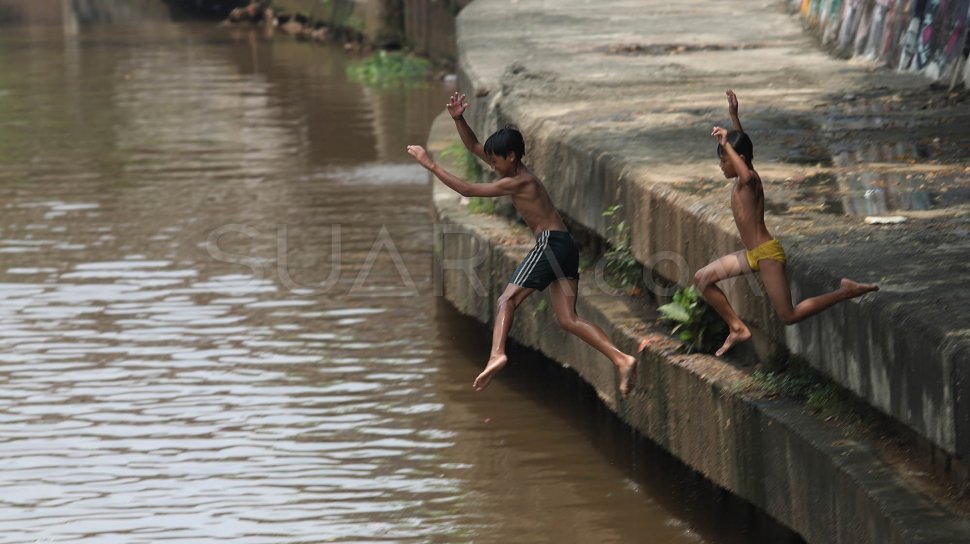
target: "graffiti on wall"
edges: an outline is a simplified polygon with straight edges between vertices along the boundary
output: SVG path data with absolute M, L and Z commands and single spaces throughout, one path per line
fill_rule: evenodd
M 817 29 L 823 42 L 847 56 L 860 56 L 903 72 L 919 73 L 933 80 L 942 80 L 952 85 L 961 80 L 970 88 L 970 64 L 968 60 L 968 22 L 970 18 L 970 0 L 791 0 L 793 6 L 812 27 Z

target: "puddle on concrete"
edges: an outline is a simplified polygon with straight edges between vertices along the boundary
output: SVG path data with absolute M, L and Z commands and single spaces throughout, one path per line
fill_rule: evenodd
M 844 171 L 821 173 L 801 178 L 790 178 L 782 182 L 766 180 L 766 194 L 765 211 L 770 215 L 783 215 L 809 213 L 832 215 L 848 215 L 862 217 L 894 214 L 899 212 L 941 209 L 970 203 L 970 174 L 952 171 L 946 172 L 880 171 L 862 169 L 849 169 Z M 721 191 L 729 191 L 730 181 L 703 179 L 679 184 L 678 189 L 694 196 L 705 196 Z
M 926 171 L 921 165 L 945 164 L 961 156 L 952 142 L 938 138 L 914 138 L 907 141 L 885 142 L 869 142 L 862 144 L 843 143 L 836 146 L 833 160 L 834 166 L 846 169 L 836 174 L 846 214 L 858 216 L 879 215 L 900 211 L 919 211 L 949 207 L 970 203 L 970 173 L 949 168 L 937 171 Z M 873 163 L 899 164 L 901 169 L 897 171 L 881 171 L 872 167 Z
M 766 212 L 777 215 L 796 213 L 817 213 L 863 217 L 885 215 L 906 211 L 921 211 L 946 208 L 970 203 L 970 181 L 966 176 L 953 173 L 921 172 L 885 172 L 866 170 L 857 170 L 813 175 L 805 178 L 788 180 L 779 186 L 768 189 L 771 200 L 766 201 Z
M 970 181 L 966 177 L 949 174 L 893 172 L 875 172 L 867 171 L 842 173 L 838 175 L 840 187 L 843 193 L 843 202 L 846 214 L 860 216 L 885 215 L 891 212 L 904 211 L 920 211 L 945 208 L 970 203 Z
M 899 174 L 872 172 L 838 174 L 840 187 L 843 191 L 843 206 L 846 214 L 858 216 L 872 216 L 885 215 L 895 211 L 926 210 L 932 206 L 932 200 L 930 195 L 912 174 Z

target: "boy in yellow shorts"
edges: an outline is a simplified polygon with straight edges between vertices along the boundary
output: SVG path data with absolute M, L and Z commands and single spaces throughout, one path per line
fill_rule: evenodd
M 760 177 L 752 165 L 753 145 L 749 137 L 743 132 L 738 115 L 738 101 L 733 91 L 727 90 L 727 98 L 734 131 L 715 126 L 711 134 L 719 141 L 717 150 L 722 171 L 726 178 L 736 178 L 732 191 L 731 204 L 733 215 L 743 243 L 747 249 L 721 257 L 698 271 L 693 278 L 703 297 L 729 325 L 730 333 L 715 355 L 721 356 L 738 343 L 748 340 L 752 334 L 732 308 L 724 293 L 715 285 L 718 281 L 759 271 L 773 308 L 786 325 L 794 324 L 820 312 L 837 303 L 879 289 L 876 285 L 859 283 L 843 278 L 838 290 L 804 300 L 797 305 L 793 305 L 785 267 L 786 258 L 783 246 L 768 233 L 764 220 L 764 192 Z

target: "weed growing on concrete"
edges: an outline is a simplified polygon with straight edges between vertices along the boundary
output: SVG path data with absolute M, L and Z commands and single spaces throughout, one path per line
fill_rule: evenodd
M 707 353 L 713 352 L 716 347 L 715 341 L 726 333 L 723 321 L 706 302 L 694 286 L 681 288 L 674 294 L 673 301 L 658 308 L 662 315 L 661 320 L 676 323 L 672 331 L 683 344 L 684 350 L 688 353 L 696 351 Z
M 639 290 L 643 283 L 643 267 L 634 257 L 632 251 L 632 237 L 628 226 L 624 220 L 618 220 L 618 211 L 623 205 L 614 205 L 603 212 L 601 216 L 611 218 L 611 225 L 607 228 L 609 248 L 604 256 L 606 261 L 605 270 L 607 279 L 618 283 L 620 287 L 629 289 L 634 288 Z
M 492 215 L 496 213 L 496 204 L 494 198 L 470 197 L 467 208 L 472 213 L 485 214 Z
M 760 369 L 755 371 L 752 376 L 753 385 L 757 388 L 764 391 L 773 396 L 780 396 L 803 399 L 808 397 L 818 385 L 817 377 L 803 369 L 799 369 L 783 372 L 766 372 Z
M 461 174 L 464 179 L 473 182 L 477 182 L 481 179 L 483 172 L 481 165 L 476 156 L 465 147 L 461 141 L 455 141 L 440 153 L 441 157 L 454 164 Z
M 808 367 L 800 365 L 783 372 L 766 372 L 762 370 L 755 371 L 752 376 L 752 383 L 754 387 L 776 397 L 784 397 L 804 401 L 805 407 L 826 420 L 834 419 L 851 426 L 871 426 L 869 422 L 862 411 L 858 409 L 858 401 L 847 391 L 841 389 Z
M 466 148 L 461 141 L 455 141 L 440 153 L 442 158 L 451 162 L 460 173 L 461 177 L 471 182 L 477 182 L 481 180 L 484 172 L 478 158 Z M 490 214 L 496 214 L 496 198 L 470 197 L 468 203 L 468 210 L 473 213 Z
M 353 64 L 347 68 L 347 74 L 349 78 L 371 86 L 405 85 L 425 82 L 431 69 L 431 64 L 428 60 L 397 52 L 388 52 L 382 50 L 359 62 Z

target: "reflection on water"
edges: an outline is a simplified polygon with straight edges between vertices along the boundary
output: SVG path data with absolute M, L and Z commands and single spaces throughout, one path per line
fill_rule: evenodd
M 39 1 L 9 0 L 0 0 L 0 25 L 57 25 L 69 33 L 77 32 L 79 25 L 114 23 L 141 22 L 147 19 L 162 20 L 168 15 L 169 10 L 161 0 L 43 0 Z
M 483 396 L 468 387 L 484 356 L 482 328 L 460 325 L 450 308 L 431 295 L 430 191 L 423 171 L 405 159 L 404 144 L 422 141 L 446 94 L 439 88 L 377 93 L 346 82 L 342 52 L 283 41 L 268 43 L 199 26 L 160 23 L 92 26 L 67 35 L 58 26 L 6 26 L 0 36 L 0 393 L 0 542 L 243 543 L 403 541 L 414 542 L 553 542 L 582 540 L 593 542 L 742 542 L 741 530 L 709 523 L 611 463 L 564 412 L 498 382 Z
M 838 114 L 827 116 L 821 121 L 823 128 L 844 134 L 846 130 L 854 130 L 862 134 L 848 140 L 838 138 L 834 144 L 833 164 L 839 169 L 836 175 L 844 213 L 857 216 L 885 215 L 900 211 L 920 211 L 962 205 L 970 202 L 970 177 L 957 163 L 966 153 L 965 141 L 954 129 L 963 124 L 960 118 L 941 119 L 897 114 L 891 105 L 879 104 L 858 105 L 855 117 Z
M 884 215 L 897 211 L 916 211 L 930 209 L 933 205 L 931 195 L 927 190 L 927 179 L 925 175 L 906 173 L 863 171 L 855 173 L 843 173 L 838 176 L 840 185 L 844 187 L 843 206 L 846 213 L 858 216 L 877 216 Z
M 893 163 L 914 163 L 937 155 L 938 140 L 934 143 L 925 144 L 914 142 L 906 142 L 845 146 L 835 157 L 835 165 L 841 169 L 836 176 L 844 212 L 856 216 L 878 216 L 900 211 L 919 211 L 959 205 L 970 202 L 970 181 L 964 172 L 950 168 L 907 169 L 902 171 L 889 169 Z M 883 165 L 875 168 L 873 163 Z

